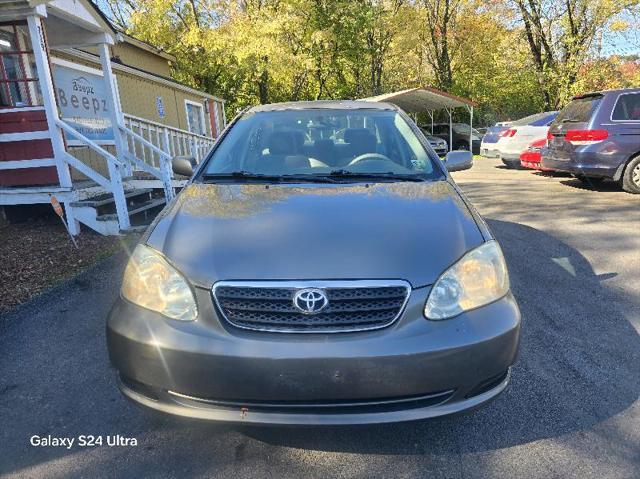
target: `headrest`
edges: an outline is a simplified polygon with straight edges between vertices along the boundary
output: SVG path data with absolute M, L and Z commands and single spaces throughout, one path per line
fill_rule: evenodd
M 332 139 L 319 139 L 315 141 L 314 146 L 316 149 L 325 151 L 333 149 L 335 145 Z
M 371 143 L 371 141 L 375 141 L 375 135 L 366 128 L 351 128 L 345 130 L 344 137 L 344 141 L 347 143 Z
M 285 155 L 298 153 L 301 149 L 304 142 L 304 136 L 301 132 L 295 131 L 275 131 L 269 136 L 268 145 L 269 151 L 271 155 Z

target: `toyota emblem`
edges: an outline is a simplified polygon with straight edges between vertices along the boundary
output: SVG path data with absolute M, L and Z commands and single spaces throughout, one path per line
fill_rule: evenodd
M 308 289 L 303 289 L 296 292 L 293 298 L 293 303 L 296 309 L 297 309 L 304 314 L 316 314 L 323 310 L 329 303 L 326 293 L 320 289 L 310 288 Z

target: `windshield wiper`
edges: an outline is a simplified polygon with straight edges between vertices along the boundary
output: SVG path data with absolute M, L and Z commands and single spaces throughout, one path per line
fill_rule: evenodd
M 422 182 L 427 180 L 423 177 L 415 174 L 403 174 L 390 172 L 372 173 L 355 172 L 343 169 L 329 171 L 329 177 L 344 178 L 351 178 L 361 180 L 376 180 L 380 179 L 387 180 L 397 180 L 413 182 Z
M 335 180 L 324 176 L 303 174 L 286 174 L 282 175 L 268 174 L 254 173 L 242 170 L 228 173 L 206 173 L 202 176 L 206 180 L 233 180 L 237 179 L 252 180 L 271 182 L 296 181 L 311 182 L 319 182 L 324 183 L 331 182 L 335 182 Z
M 574 118 L 566 118 L 561 120 L 562 123 L 578 123 L 582 122 L 581 120 Z

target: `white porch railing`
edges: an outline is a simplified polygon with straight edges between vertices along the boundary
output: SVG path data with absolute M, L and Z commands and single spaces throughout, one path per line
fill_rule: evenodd
M 171 201 L 174 197 L 175 193 L 172 182 L 173 176 L 171 161 L 173 157 L 170 153 L 159 147 L 141 135 L 124 126 L 120 126 L 121 133 L 123 134 L 127 144 L 126 159 L 133 168 L 139 171 L 144 171 L 162 181 L 167 202 Z M 137 156 L 136 150 L 144 152 L 149 152 L 149 158 L 155 159 L 154 165 L 147 161 L 145 156 L 141 158 Z
M 86 137 L 58 117 L 55 121 L 57 127 L 68 134 L 81 142 L 104 158 L 108 163 L 109 178 L 107 178 L 91 168 L 66 151 L 63 152 L 63 160 L 70 166 L 78 170 L 104 188 L 113 195 L 119 224 L 121 229 L 128 229 L 130 225 L 125 195 L 122 181 L 123 171 L 126 167 L 126 163 L 117 158 L 107 151 Z
M 56 119 L 56 124 L 63 131 L 95 152 L 107 161 L 109 174 L 109 179 L 102 175 L 66 151 L 63 158 L 68 165 L 76 169 L 110 192 L 114 197 L 118 219 L 121 229 L 127 229 L 130 225 L 122 178 L 131 167 L 146 172 L 162 181 L 167 202 L 171 201 L 176 195 L 172 184 L 171 155 L 138 134 L 121 125 L 120 131 L 126 141 L 134 146 L 139 144 L 143 149 L 148 150 L 157 157 L 157 166 L 153 166 L 137 157 L 131 150 L 126 151 L 124 158 L 118 158 L 94 142 L 60 119 Z
M 175 197 L 171 161 L 174 156 L 193 156 L 197 162 L 201 161 L 213 145 L 213 139 L 156 123 L 129 115 L 125 115 L 125 125 L 119 124 L 119 134 L 122 135 L 123 150 L 116 156 L 106 150 L 60 119 L 56 119 L 56 125 L 68 135 L 79 141 L 107 161 L 109 177 L 102 175 L 67 151 L 63 151 L 63 159 L 69 166 L 78 170 L 104 188 L 114 196 L 119 225 L 122 230 L 130 226 L 122 177 L 129 175 L 132 170 L 144 171 L 162 182 L 167 203 Z
M 199 163 L 206 155 L 214 144 L 214 139 L 131 115 L 124 113 L 124 127 L 135 135 L 129 135 L 129 151 L 139 159 L 153 167 L 159 167 L 161 154 L 158 149 L 172 157 L 177 156 L 192 156 Z M 151 148 L 150 144 L 156 146 Z

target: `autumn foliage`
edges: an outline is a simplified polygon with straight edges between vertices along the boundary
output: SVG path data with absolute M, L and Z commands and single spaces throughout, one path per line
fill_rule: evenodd
M 175 55 L 174 75 L 178 80 L 227 99 L 228 116 L 245 105 L 291 100 L 357 98 L 426 84 L 474 99 L 480 106 L 478 113 L 483 124 L 562 106 L 574 94 L 588 90 L 639 85 L 637 55 L 615 56 L 606 43 L 608 38 L 624 38 L 625 32 L 637 32 L 638 0 L 258 0 L 102 0 L 110 16 L 128 32 Z

